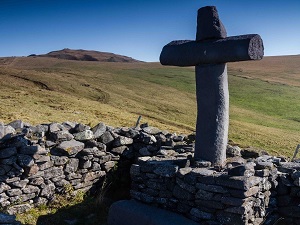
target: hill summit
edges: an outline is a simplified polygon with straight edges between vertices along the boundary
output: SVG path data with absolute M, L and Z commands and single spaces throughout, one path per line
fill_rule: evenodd
M 50 57 L 60 59 L 72 60 L 85 61 L 89 61 L 110 62 L 130 62 L 128 63 L 135 62 L 142 62 L 137 60 L 130 57 L 125 56 L 112 53 L 95 51 L 89 50 L 81 50 L 83 49 L 75 50 L 74 50 L 66 48 L 65 49 L 54 51 L 52 51 L 46 54 L 38 55 L 34 55 L 36 54 L 29 55 L 29 57 L 35 56 L 42 57 Z

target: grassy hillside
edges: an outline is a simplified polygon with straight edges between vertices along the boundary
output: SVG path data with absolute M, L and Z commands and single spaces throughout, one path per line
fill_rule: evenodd
M 25 57 L 21 58 L 0 58 L 0 101 L 0 120 L 8 122 L 18 118 L 33 124 L 54 121 L 60 122 L 67 120 L 95 124 L 100 121 L 115 126 L 134 126 L 138 115 L 143 115 L 142 122 L 148 122 L 152 125 L 179 133 L 189 133 L 194 130 L 196 113 L 194 68 L 163 67 L 158 63 L 126 63 L 74 61 L 42 57 Z M 300 141 L 300 98 L 300 56 L 286 56 L 284 57 L 267 57 L 259 62 L 248 62 L 232 63 L 228 65 L 230 100 L 230 138 L 235 142 L 245 146 L 251 145 L 258 148 L 262 148 L 279 155 L 291 156 L 296 146 Z

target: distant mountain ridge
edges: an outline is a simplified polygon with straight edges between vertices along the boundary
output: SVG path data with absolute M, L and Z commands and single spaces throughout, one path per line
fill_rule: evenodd
M 130 63 L 137 62 L 141 62 L 141 61 L 134 59 L 130 57 L 116 54 L 112 53 L 95 51 L 89 50 L 82 50 L 84 49 L 74 50 L 66 48 L 65 49 L 54 51 L 52 51 L 46 54 L 37 55 L 33 54 L 28 56 L 31 57 L 35 57 L 33 56 L 44 57 L 50 57 L 60 59 L 72 60 L 85 61 L 90 61 L 109 62 L 126 62 Z

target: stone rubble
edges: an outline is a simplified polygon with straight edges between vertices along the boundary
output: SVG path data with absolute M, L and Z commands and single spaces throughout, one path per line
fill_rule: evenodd
M 136 200 L 182 214 L 197 222 L 210 225 L 257 225 L 261 224 L 270 225 L 275 223 L 279 219 L 283 217 L 287 224 L 296 225 L 300 224 L 300 161 L 288 162 L 283 158 L 271 156 L 254 152 L 249 148 L 241 149 L 237 146 L 227 145 L 227 161 L 224 167 L 212 166 L 210 162 L 202 160 L 194 161 L 194 134 L 189 136 L 172 134 L 144 124 L 136 128 L 116 128 L 100 123 L 94 127 L 90 127 L 84 124 L 71 122 L 31 125 L 18 120 L 7 124 L 0 123 L 0 207 L 7 213 L 11 215 L 26 211 L 35 206 L 49 203 L 54 199 L 56 194 L 63 193 L 65 188 L 72 186 L 75 191 L 81 190 L 86 191 L 101 185 L 104 177 L 118 169 L 125 174 L 130 172 L 132 182 L 131 197 Z M 13 218 L 0 213 L 0 223 L 6 219 Z M 7 224 L 20 224 L 14 221 Z

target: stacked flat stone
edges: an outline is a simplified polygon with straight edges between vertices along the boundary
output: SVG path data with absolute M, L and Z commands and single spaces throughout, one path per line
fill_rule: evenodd
M 188 157 L 183 158 L 164 156 L 148 158 L 143 157 L 139 159 L 138 163 L 131 166 L 132 185 L 131 196 L 137 200 L 181 213 L 198 222 L 206 222 L 206 224 L 213 224 L 258 225 L 262 223 L 266 215 L 266 211 L 268 207 L 271 193 L 270 190 L 272 185 L 276 185 L 275 181 L 277 176 L 277 171 L 273 164 L 269 168 L 269 165 L 264 165 L 261 161 L 247 160 L 240 157 L 235 157 L 228 160 L 226 169 L 220 171 L 219 168 L 210 167 L 210 162 L 202 161 L 196 163 L 198 167 L 191 167 Z M 228 152 L 232 152 L 232 146 L 228 146 Z M 235 153 L 239 155 L 240 151 Z
M 300 161 L 296 162 L 287 162 L 281 163 L 278 167 L 279 173 L 278 186 L 276 190 L 277 194 L 277 205 L 279 214 L 278 217 L 280 218 L 284 218 L 285 224 L 297 225 L 300 224 L 300 182 L 299 184 L 300 176 Z
M 32 126 L 21 121 L 21 119 L 7 124 L 0 123 L 0 207 L 5 208 L 8 213 L 13 214 L 26 211 L 36 205 L 47 204 L 55 198 L 55 194 L 63 193 L 67 187 L 71 187 L 76 191 L 88 191 L 98 183 L 101 185 L 101 182 L 106 175 L 117 168 L 122 172 L 127 173 L 129 178 L 129 170 L 130 166 L 133 162 L 134 158 L 144 156 L 149 157 L 157 154 L 161 145 L 165 145 L 165 148 L 175 148 L 174 154 L 180 154 L 180 147 L 192 149 L 191 145 L 182 147 L 184 136 L 171 134 L 145 124 L 137 128 L 114 128 L 101 123 L 92 128 L 84 124 L 70 122 L 43 124 Z M 161 152 L 165 151 L 161 148 Z

